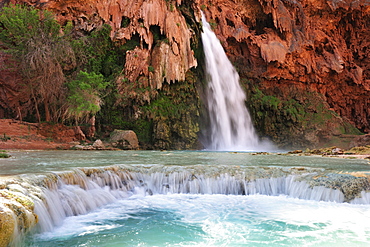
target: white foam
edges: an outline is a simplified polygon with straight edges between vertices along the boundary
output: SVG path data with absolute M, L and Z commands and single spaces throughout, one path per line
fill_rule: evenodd
M 350 245 L 363 246 L 370 244 L 370 208 L 365 205 L 356 205 L 344 203 L 310 201 L 290 198 L 283 196 L 272 197 L 260 195 L 243 196 L 225 195 L 199 195 L 171 194 L 173 195 L 134 196 L 129 199 L 122 200 L 85 215 L 68 217 L 61 226 L 50 233 L 45 233 L 39 237 L 53 241 L 54 238 L 77 236 L 87 236 L 92 233 L 96 234 L 111 229 L 122 227 L 122 224 L 131 224 L 127 219 L 137 214 L 151 210 L 170 213 L 173 217 L 167 218 L 169 226 L 174 221 L 181 221 L 184 226 L 184 232 L 190 226 L 197 226 L 201 229 L 197 236 L 200 237 L 195 241 L 185 241 L 174 244 L 167 244 L 163 246 L 223 246 L 263 244 L 281 245 L 326 246 L 346 243 Z M 154 236 L 149 235 L 151 239 L 144 239 L 140 232 L 132 233 L 140 239 L 144 246 L 151 241 L 162 241 Z M 161 220 L 144 219 L 153 221 L 154 227 L 162 227 Z M 155 217 L 155 213 L 147 217 Z M 119 224 L 117 220 L 123 220 Z M 138 226 L 132 224 L 133 228 Z

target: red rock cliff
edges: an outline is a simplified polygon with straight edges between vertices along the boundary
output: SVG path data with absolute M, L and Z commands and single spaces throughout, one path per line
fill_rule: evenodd
M 74 0 L 50 1 L 41 1 L 45 8 L 55 12 L 59 21 L 73 20 L 76 27 L 82 30 L 90 31 L 104 23 L 111 25 L 112 29 L 111 38 L 123 44 L 129 40 L 135 39 L 140 42 L 140 47 L 126 54 L 126 61 L 124 72 L 130 82 L 135 82 L 140 76 L 144 76 L 148 78 L 148 83 L 151 87 L 160 89 L 164 81 L 170 82 L 181 81 L 185 80 L 185 74 L 187 70 L 197 65 L 197 62 L 190 47 L 190 41 L 192 34 L 188 27 L 184 17 L 176 7 L 182 4 L 181 0 L 174 1 L 154 0 L 150 1 L 140 0 L 118 0 L 108 1 L 104 0 L 92 1 L 88 0 L 78 1 Z M 159 35 L 166 37 L 166 42 L 156 43 L 154 36 L 156 32 Z M 149 65 L 153 67 L 153 72 L 148 70 Z
M 242 68 L 247 68 L 242 75 L 259 81 L 261 87 L 273 94 L 278 92 L 283 95 L 289 95 L 289 90 L 297 88 L 303 91 L 314 91 L 323 95 L 330 108 L 342 117 L 350 120 L 356 127 L 365 132 L 370 132 L 370 65 L 369 61 L 370 27 L 370 4 L 366 1 L 342 1 L 308 0 L 299 1 L 291 0 L 286 1 L 278 0 L 247 0 L 235 1 L 216 0 L 212 1 L 199 1 L 199 5 L 204 9 L 230 58 Z
M 180 0 L 101 0 L 95 1 L 85 0 L 81 1 L 73 0 L 24 0 L 12 2 L 26 2 L 37 7 L 46 8 L 54 12 L 60 21 L 72 20 L 79 29 L 89 31 L 104 23 L 110 24 L 113 29 L 111 35 L 112 39 L 123 44 L 131 40 L 137 41 L 141 45 L 126 53 L 126 61 L 123 72 L 130 82 L 154 89 L 161 89 L 163 84 L 185 80 L 186 71 L 198 65 L 190 44 L 199 39 L 189 26 L 189 21 L 199 22 L 200 9 L 204 11 L 231 60 L 239 70 L 242 80 L 248 79 L 266 94 L 276 96 L 280 99 L 293 99 L 300 104 L 306 104 L 317 99 L 322 100 L 328 110 L 336 113 L 338 118 L 348 121 L 364 132 L 370 132 L 370 65 L 369 61 L 370 25 L 370 4 L 364 0 L 357 1 L 311 0 L 213 0 L 209 1 L 199 0 L 184 1 Z M 197 20 L 191 20 L 181 8 L 185 4 L 194 11 Z M 121 92 L 126 91 L 128 86 L 118 80 L 118 87 Z M 308 92 L 319 94 L 317 98 L 309 98 L 303 95 Z M 331 123 L 326 123 L 325 132 L 330 132 L 332 127 Z M 318 135 L 318 126 L 316 130 L 307 135 Z M 265 134 L 275 133 L 277 129 L 272 129 Z M 280 124 L 284 125 L 284 120 L 279 119 Z M 304 131 L 303 126 L 296 131 Z M 311 109 L 313 113 L 318 109 Z

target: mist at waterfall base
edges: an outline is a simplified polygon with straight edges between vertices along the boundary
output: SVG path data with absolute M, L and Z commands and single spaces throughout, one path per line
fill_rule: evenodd
M 10 180 L 21 182 L 6 187 L 20 191 L 27 190 L 30 196 L 35 191 L 35 210 L 40 220 L 36 229 L 18 246 L 204 246 L 370 246 L 370 193 L 364 195 L 363 200 L 355 200 L 350 203 L 344 203 L 339 191 L 319 186 L 311 188 L 303 179 L 309 174 L 315 176 L 324 171 L 332 173 L 335 169 L 343 173 L 369 170 L 367 160 L 348 160 L 297 156 L 290 157 L 278 155 L 254 155 L 250 153 L 183 151 L 38 151 L 9 153 L 14 157 L 0 162 L 2 178 L 11 175 Z M 48 189 L 36 180 L 46 179 L 50 184 Z M 337 175 L 346 179 L 344 174 Z M 16 174 L 22 174 L 18 179 Z M 300 175 L 294 173 L 301 171 Z
M 203 142 L 206 150 L 229 151 L 271 151 L 276 149 L 272 143 L 266 140 L 264 141 L 259 140 L 252 123 L 250 115 L 245 105 L 246 96 L 239 83 L 239 75 L 227 57 L 220 42 L 212 30 L 203 13 L 202 18 L 203 28 L 202 39 L 205 58 L 207 85 L 205 92 L 205 102 L 209 118 L 209 124 L 207 137 Z

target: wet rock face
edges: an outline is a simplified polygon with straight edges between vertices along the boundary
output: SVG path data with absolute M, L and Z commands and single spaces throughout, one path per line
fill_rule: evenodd
M 29 195 L 23 194 L 24 188 L 17 184 L 7 185 L 1 181 L 0 184 L 0 246 L 19 246 L 21 238 L 27 234 L 36 224 L 38 220 L 38 216 L 34 212 L 34 203 Z
M 349 174 L 342 174 L 330 173 L 323 176 L 319 176 L 309 181 L 310 186 L 323 186 L 327 188 L 339 190 L 343 193 L 345 198 L 345 202 L 349 202 L 355 198 L 360 196 L 362 190 L 367 191 L 370 189 L 370 183 L 368 177 L 356 177 Z
M 276 95 L 276 90 L 283 85 L 287 88 L 296 88 L 319 93 L 323 95 L 330 108 L 336 112 L 340 117 L 349 119 L 351 123 L 364 132 L 370 131 L 370 120 L 368 116 L 370 112 L 369 85 L 370 80 L 369 75 L 368 49 L 370 32 L 368 20 L 370 15 L 370 5 L 364 1 L 350 1 L 344 2 L 317 0 L 313 1 L 281 1 L 253 0 L 235 1 L 216 0 L 211 3 L 204 1 L 199 1 L 222 43 L 229 56 L 241 73 L 241 77 L 247 78 L 259 82 L 259 87 L 271 95 Z M 286 91 L 279 96 L 287 95 Z

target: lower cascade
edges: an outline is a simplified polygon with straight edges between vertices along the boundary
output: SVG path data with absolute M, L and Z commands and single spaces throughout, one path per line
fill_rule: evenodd
M 209 139 L 205 144 L 207 150 L 230 151 L 247 151 L 263 149 L 269 149 L 271 145 L 266 143 L 260 143 L 253 126 L 250 115 L 245 105 L 246 96 L 239 83 L 239 75 L 227 57 L 220 42 L 211 29 L 210 25 L 202 13 L 203 31 L 202 38 L 205 56 L 207 82 L 206 97 L 206 104 L 209 115 L 210 127 Z
M 69 216 L 84 214 L 104 205 L 135 195 L 150 196 L 156 194 L 214 194 L 237 195 L 252 195 L 257 194 L 274 196 L 285 195 L 289 197 L 320 201 L 344 202 L 354 204 L 370 204 L 370 183 L 367 177 L 356 177 L 350 174 L 328 173 L 321 169 L 311 168 L 248 167 L 228 166 L 209 166 L 199 165 L 189 166 L 185 168 L 180 166 L 155 166 L 143 167 L 123 165 L 97 168 L 79 168 L 69 172 L 63 172 L 40 175 L 24 175 L 3 180 L 0 186 L 0 215 L 3 223 L 0 227 L 1 238 L 0 246 L 6 246 L 5 241 L 16 246 L 16 242 L 28 232 L 41 232 L 50 231 L 55 227 L 61 224 L 64 219 Z

